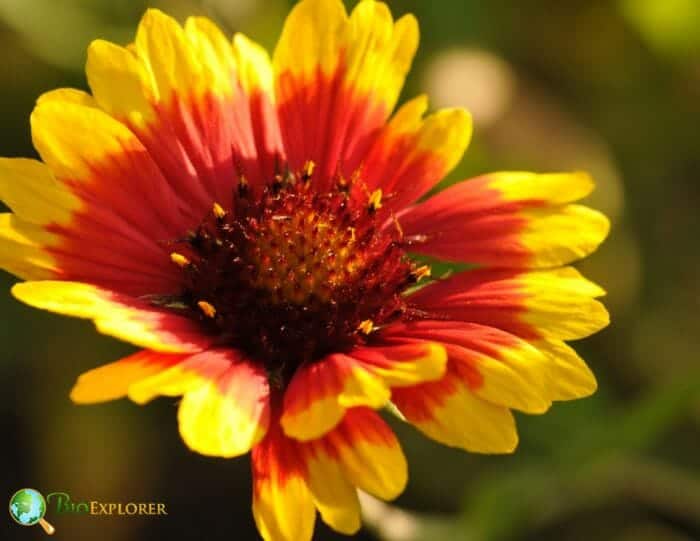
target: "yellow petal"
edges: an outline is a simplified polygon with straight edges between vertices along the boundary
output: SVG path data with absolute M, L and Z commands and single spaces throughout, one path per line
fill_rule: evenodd
M 46 92 L 39 97 L 36 104 L 48 103 L 46 102 L 54 101 L 64 103 L 70 103 L 90 107 L 98 107 L 97 103 L 91 95 L 81 90 L 70 88 L 60 88 Z
M 398 387 L 411 386 L 421 382 L 438 380 L 446 371 L 447 355 L 444 347 L 440 344 L 427 341 L 406 344 L 402 343 L 395 346 L 386 346 L 369 348 L 360 348 L 352 353 L 354 357 L 362 361 L 367 370 L 378 376 L 390 387 Z
M 416 387 L 397 390 L 393 396 L 393 401 L 407 420 L 428 436 L 443 444 L 479 453 L 512 453 L 519 442 L 513 416 L 506 407 L 494 405 L 476 396 L 458 377 L 448 372 L 441 382 L 424 384 Z
M 286 21 L 273 57 L 273 63 L 278 82 L 289 75 L 301 80 L 312 81 L 319 69 L 327 76 L 334 74 L 338 69 L 342 70 L 341 80 L 350 85 L 360 94 L 371 94 L 375 103 L 380 102 L 387 112 L 393 109 L 418 45 L 418 26 L 414 16 L 408 15 L 394 23 L 386 3 L 367 1 L 359 3 L 348 18 L 341 0 L 302 0 L 291 11 Z M 285 92 L 281 90 L 280 99 L 285 100 Z
M 204 17 L 191 17 L 186 21 L 185 32 L 191 52 L 199 62 L 204 76 L 208 82 L 206 91 L 222 95 L 232 94 L 232 81 L 236 74 L 236 63 L 231 44 L 224 36 L 219 28 L 210 20 Z M 179 91 L 185 91 L 188 89 L 181 89 Z
M 80 375 L 70 394 L 70 399 L 79 404 L 92 404 L 125 397 L 131 385 L 163 371 L 185 359 L 187 355 L 173 354 L 167 354 L 144 350 L 120 360 L 91 370 Z
M 39 225 L 56 224 L 65 224 L 69 222 L 74 211 L 80 207 L 80 201 L 62 184 L 57 182 L 50 170 L 45 164 L 35 160 L 19 158 L 0 158 L 0 198 L 24 221 Z
M 488 187 L 499 191 L 504 198 L 509 201 L 539 201 L 554 205 L 560 205 L 582 199 L 591 193 L 595 186 L 593 181 L 589 174 L 581 171 L 569 173 L 555 173 L 539 174 L 528 172 L 504 172 L 492 173 L 488 175 L 489 180 Z
M 151 75 L 146 67 L 131 50 L 103 40 L 96 40 L 89 45 L 86 69 L 87 79 L 95 100 L 101 108 L 117 118 L 127 119 L 135 125 L 140 126 L 153 118 L 152 104 L 159 98 Z
M 324 522 L 337 531 L 347 535 L 351 535 L 357 532 L 361 526 L 360 507 L 356 489 L 346 478 L 340 464 L 335 457 L 331 456 L 323 445 L 312 442 L 305 446 L 307 471 L 307 484 L 313 496 L 314 502 Z
M 13 296 L 32 306 L 64 315 L 93 320 L 98 331 L 148 349 L 166 352 L 188 352 L 199 351 L 209 342 L 195 322 L 182 317 L 153 309 L 146 304 L 92 285 L 76 282 L 47 280 L 18 283 L 12 289 Z
M 271 426 L 267 437 L 253 449 L 251 460 L 253 475 L 253 515 L 260 534 L 265 541 L 311 541 L 316 515 L 313 498 L 306 482 L 306 472 L 298 448 L 294 442 L 287 439 L 279 432 L 279 427 Z
M 255 482 L 255 490 L 253 498 L 253 515 L 260 534 L 265 541 L 311 541 L 315 520 L 315 511 L 313 499 L 307 486 L 303 479 L 299 477 L 293 477 L 282 482 Z
M 571 400 L 589 396 L 595 392 L 597 388 L 596 378 L 589 368 L 573 349 L 560 340 L 540 340 L 534 344 L 546 357 L 548 361 L 548 386 L 549 394 L 552 400 Z
M 180 433 L 184 441 L 189 448 L 199 453 L 210 456 L 233 457 L 245 454 L 265 436 L 270 420 L 269 391 L 266 372 L 262 368 L 247 361 L 241 361 L 230 351 L 222 350 L 217 352 L 208 352 L 200 355 L 217 355 L 226 359 L 230 365 L 222 374 L 207 379 L 199 386 L 185 392 L 179 407 L 178 416 Z
M 578 260 L 594 252 L 608 235 L 610 228 L 610 223 L 607 217 L 598 211 L 579 205 L 567 205 L 551 209 L 530 209 L 521 211 L 521 215 L 527 218 L 527 224 L 519 234 L 521 242 L 531 253 L 529 265 L 536 267 L 550 267 Z
M 327 436 L 327 440 L 334 448 L 345 475 L 351 484 L 382 499 L 389 500 L 398 496 L 406 486 L 408 476 L 406 460 L 399 443 L 392 431 L 375 412 L 367 408 L 354 408 L 347 412 L 341 424 Z
M 273 57 L 274 70 L 279 74 L 288 71 L 296 75 L 312 76 L 318 65 L 327 73 L 334 71 L 338 64 L 343 34 L 347 25 L 347 16 L 343 3 L 338 0 L 303 0 L 295 5 L 287 17 Z
M 566 340 L 584 338 L 600 330 L 609 324 L 609 316 L 604 306 L 594 298 L 604 294 L 604 290 L 592 282 L 583 278 L 579 272 L 570 266 L 561 269 L 528 273 L 522 276 L 523 288 L 527 298 L 523 301 L 526 309 L 520 316 L 523 321 L 535 328 L 542 337 Z
M 460 346 L 448 345 L 447 348 L 451 363 L 464 363 L 481 376 L 481 383 L 470 388 L 477 397 L 496 405 L 519 410 L 528 413 L 543 413 L 551 407 L 549 384 L 549 364 L 545 356 L 538 350 L 524 341 L 518 341 L 514 336 L 512 345 L 494 347 L 492 352 L 469 350 Z
M 243 34 L 238 33 L 234 36 L 233 43 L 233 53 L 236 61 L 238 72 L 238 78 L 245 92 L 250 95 L 256 92 L 261 92 L 273 99 L 273 72 L 271 59 L 267 51 L 263 47 L 251 40 Z
M 341 46 L 346 53 L 347 77 L 360 92 L 372 92 L 380 94 L 388 110 L 392 110 L 396 102 L 418 46 L 419 36 L 418 23 L 413 15 L 406 15 L 394 23 L 388 6 L 384 2 L 365 1 L 357 4 L 350 17 L 349 23 Z
M 426 118 L 417 134 L 417 140 L 415 152 L 430 152 L 435 153 L 439 156 L 443 170 L 443 175 L 451 171 L 461 159 L 470 141 L 472 133 L 472 121 L 471 116 L 466 110 L 458 108 L 442 109 Z
M 98 109 L 70 103 L 65 103 L 49 100 L 38 104 L 31 115 L 32 134 L 34 145 L 44 161 L 57 178 L 84 182 L 92 178 L 94 165 L 105 161 L 105 157 L 122 154 L 126 150 L 145 151 L 132 134 L 125 126 Z
M 203 85 L 211 81 L 206 78 L 201 65 L 188 42 L 183 29 L 174 19 L 155 9 L 148 9 L 142 19 L 138 28 L 134 45 L 135 52 L 150 75 L 153 86 L 160 101 L 167 103 L 173 94 L 188 95 L 192 90 L 199 91 Z
M 0 267 L 23 279 L 32 280 L 42 280 L 56 277 L 56 271 L 54 259 L 44 248 L 56 242 L 54 237 L 41 228 L 33 224 L 27 223 L 19 219 L 15 215 L 8 213 L 0 213 Z

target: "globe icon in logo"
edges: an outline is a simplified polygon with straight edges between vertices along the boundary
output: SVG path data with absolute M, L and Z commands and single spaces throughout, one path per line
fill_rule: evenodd
M 49 535 L 54 533 L 54 528 L 47 522 L 43 518 L 46 512 L 46 502 L 42 494 L 37 490 L 30 488 L 24 488 L 19 490 L 10 498 L 9 509 L 11 517 L 19 524 L 25 526 L 32 526 L 39 523 Z

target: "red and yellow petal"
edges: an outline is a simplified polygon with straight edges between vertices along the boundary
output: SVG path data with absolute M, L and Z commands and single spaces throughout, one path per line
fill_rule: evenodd
M 447 356 L 444 348 L 441 344 L 428 341 L 418 341 L 411 343 L 385 344 L 373 346 L 359 347 L 353 350 L 351 355 L 360 362 L 365 369 L 379 377 L 390 387 L 398 387 L 414 385 L 421 382 L 437 380 L 444 374 L 447 360 Z
M 244 359 L 233 350 L 219 350 L 198 354 L 202 356 L 215 356 L 230 364 L 222 373 L 185 392 L 179 406 L 178 415 L 180 433 L 186 445 L 195 452 L 210 456 L 233 457 L 245 454 L 264 437 L 269 426 L 270 416 L 269 386 L 265 370 L 257 364 Z
M 447 371 L 460 378 L 470 391 L 480 398 L 496 405 L 531 413 L 543 413 L 550 407 L 553 399 L 549 381 L 555 376 L 551 372 L 552 366 L 544 353 L 528 342 L 496 328 L 466 322 L 425 320 L 411 323 L 391 325 L 382 334 L 385 339 L 431 340 L 444 346 L 448 357 Z
M 183 362 L 172 366 L 166 370 L 158 372 L 149 377 L 135 382 L 129 386 L 128 397 L 136 403 L 142 405 L 160 396 L 167 396 L 172 397 L 181 396 L 191 391 L 199 389 L 212 381 L 216 381 L 230 368 L 232 360 L 238 360 L 238 355 L 233 352 L 226 354 L 216 350 L 213 355 L 210 351 L 205 351 L 200 354 L 188 356 Z
M 351 535 L 357 532 L 361 526 L 360 506 L 356 488 L 346 477 L 334 447 L 324 439 L 301 446 L 301 451 L 306 467 L 307 484 L 323 521 L 335 530 L 347 535 Z
M 285 393 L 281 424 L 286 435 L 305 441 L 318 438 L 336 426 L 341 420 L 348 409 L 361 406 L 377 409 L 386 405 L 390 397 L 390 387 L 411 385 L 440 378 L 445 371 L 446 355 L 443 346 L 427 342 L 356 348 L 347 354 L 333 354 L 320 361 L 304 365 L 295 373 Z
M 171 17 L 156 9 L 148 9 L 140 22 L 134 43 L 125 48 L 103 40 L 96 40 L 89 46 L 86 70 L 91 89 L 99 106 L 112 115 L 140 127 L 155 119 L 157 104 L 168 104 L 175 98 L 201 97 L 206 94 L 213 93 L 219 95 L 232 94 L 234 87 L 235 61 L 231 45 L 214 24 L 203 18 L 190 18 L 184 29 Z
M 396 389 L 392 396 L 392 400 L 406 419 L 429 437 L 443 444 L 479 453 L 509 453 L 515 451 L 518 441 L 514 417 L 508 408 L 493 404 L 477 396 L 455 371 L 449 371 L 440 381 L 427 383 L 418 386 Z
M 179 430 L 185 444 L 194 451 L 209 456 L 233 457 L 245 454 L 265 436 L 270 422 L 269 386 L 266 373 L 262 367 L 246 359 L 234 349 L 216 349 L 202 352 L 157 370 L 150 375 L 128 382 L 127 393 L 130 399 L 142 405 L 158 396 L 182 396 L 178 412 Z
M 178 209 L 177 198 L 154 161 L 132 132 L 125 126 L 97 108 L 52 99 L 40 102 L 33 111 L 31 119 L 33 140 L 36 149 L 57 179 L 72 186 L 74 192 L 97 192 L 101 197 L 98 202 L 107 207 L 111 204 L 121 206 L 118 200 L 140 198 L 140 205 L 125 204 L 119 209 L 127 219 L 145 229 L 152 230 L 155 235 L 171 235 L 182 226 L 182 222 Z
M 142 404 L 159 395 L 182 396 L 178 412 L 179 429 L 184 442 L 191 449 L 204 455 L 230 457 L 245 454 L 265 436 L 270 420 L 269 388 L 266 373 L 261 367 L 248 361 L 233 349 L 203 351 L 195 355 L 163 353 L 145 350 L 113 363 L 99 367 L 81 375 L 71 392 L 71 399 L 77 403 L 85 404 L 106 401 L 128 396 L 136 402 Z
M 272 178 L 276 167 L 283 159 L 281 138 L 273 104 L 271 64 L 266 51 L 240 34 L 230 42 L 210 20 L 198 17 L 188 19 L 183 29 L 175 20 L 153 8 L 144 15 L 133 46 L 121 47 L 98 39 L 89 49 L 87 71 L 88 79 L 97 103 L 112 116 L 128 125 L 137 135 L 173 187 L 188 202 L 184 209 L 201 219 L 214 200 L 227 204 L 232 185 L 242 174 L 256 189 Z
M 415 240 L 412 251 L 454 261 L 460 261 L 499 267 L 526 267 L 543 268 L 566 264 L 586 256 L 595 250 L 609 233 L 609 222 L 603 214 L 583 206 L 569 204 L 590 194 L 594 185 L 589 175 L 581 173 L 541 174 L 513 172 L 495 173 L 460 183 L 405 211 L 398 218 L 406 236 Z
M 79 404 L 91 404 L 118 399 L 127 396 L 130 387 L 138 382 L 164 371 L 185 360 L 190 355 L 186 354 L 169 354 L 147 350 L 143 350 L 118 361 L 92 369 L 80 375 L 70 394 L 71 400 Z
M 410 296 L 411 302 L 422 310 L 455 320 L 477 323 L 498 328 L 529 340 L 543 339 L 570 340 L 586 337 L 604 328 L 609 322 L 609 316 L 604 305 L 595 299 L 605 293 L 600 287 L 584 278 L 574 268 L 565 267 L 558 269 L 527 272 L 522 270 L 478 270 L 464 272 L 426 286 Z
M 437 184 L 459 163 L 471 139 L 472 129 L 471 115 L 464 109 L 444 109 L 423 118 L 428 105 L 427 97 L 420 96 L 404 104 L 382 130 L 363 161 L 361 172 L 362 184 L 355 187 L 353 196 L 364 203 L 367 193 L 380 188 L 386 196 L 385 203 L 388 208 L 398 211 L 413 203 Z
M 253 485 L 254 489 L 253 510 L 258 529 L 266 541 L 305 541 L 311 539 L 316 507 L 319 511 L 324 522 L 336 530 L 346 534 L 356 533 L 360 526 L 360 511 L 356 488 L 359 488 L 384 499 L 395 498 L 403 489 L 407 481 L 407 464 L 396 437 L 380 417 L 369 408 L 360 407 L 349 409 L 340 423 L 323 437 L 307 442 L 301 442 L 285 436 L 280 426 L 274 420 L 265 438 L 252 452 Z
M 342 422 L 337 429 L 327 435 L 327 443 L 334 451 L 345 475 L 351 483 L 364 491 L 384 500 L 394 499 L 404 490 L 408 477 L 406 460 L 399 443 L 393 432 L 377 413 L 367 408 L 355 408 L 347 412 Z
M 341 354 L 333 354 L 320 361 L 309 363 L 299 368 L 285 391 L 283 412 L 280 421 L 286 435 L 305 441 L 318 438 L 336 426 L 342 419 L 348 407 L 363 406 L 378 408 L 383 407 L 389 400 L 390 392 L 385 382 L 379 377 L 371 373 L 352 357 Z
M 0 268 L 3 268 L 24 279 L 47 279 L 60 277 L 61 272 L 57 262 L 48 249 L 60 243 L 60 239 L 45 227 L 51 224 L 67 224 L 71 219 L 72 214 L 80 205 L 79 200 L 63 185 L 56 181 L 49 168 L 44 164 L 35 160 L 16 158 L 0 158 L 0 198 L 15 214 L 0 214 Z
M 418 45 L 418 27 L 415 17 L 408 15 L 395 22 L 386 4 L 369 0 L 360 1 L 349 18 L 341 0 L 302 0 L 292 10 L 286 21 L 273 57 L 280 122 L 285 148 L 292 168 L 301 168 L 307 159 L 316 162 L 320 186 L 338 172 L 349 175 L 359 166 L 376 132 L 384 124 L 395 104 Z
M 324 522 L 336 530 L 346 534 L 355 533 L 360 525 L 360 511 L 356 487 L 383 499 L 393 499 L 403 491 L 407 482 L 407 463 L 396 436 L 378 414 L 367 407 L 350 408 L 340 424 L 321 439 L 298 444 L 304 461 L 308 484 Z
M 146 303 L 137 299 L 87 284 L 65 281 L 52 281 L 48 280 L 17 283 L 12 289 L 13 296 L 31 306 L 60 314 L 93 320 L 98 330 L 103 333 L 151 350 L 171 353 L 196 352 L 206 348 L 212 340 L 201 332 L 201 328 L 195 321 L 153 308 Z
M 296 442 L 285 438 L 280 428 L 273 422 L 266 437 L 252 450 L 251 459 L 253 482 L 253 515 L 260 534 L 265 541 L 311 541 L 315 522 L 315 510 L 313 498 L 308 486 L 306 467 Z
M 168 184 L 144 147 L 127 128 L 97 108 L 60 100 L 62 93 L 40 101 L 32 115 L 32 132 L 36 147 L 60 186 L 70 191 L 80 202 L 80 208 L 72 210 L 69 218 L 44 225 L 44 229 L 58 238 L 47 248 L 60 270 L 62 279 L 87 282 L 136 295 L 171 290 L 176 286 L 178 274 L 167 262 L 167 249 L 159 240 L 173 239 L 181 234 L 184 223 L 178 196 Z

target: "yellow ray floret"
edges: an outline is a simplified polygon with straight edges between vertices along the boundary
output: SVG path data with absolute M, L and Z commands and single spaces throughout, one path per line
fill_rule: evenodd
M 360 507 L 356 489 L 344 475 L 341 465 L 336 458 L 329 455 L 327 448 L 322 445 L 310 443 L 307 448 L 308 452 L 306 459 L 307 471 L 307 483 L 315 504 L 324 522 L 337 531 L 349 535 L 356 533 L 361 526 Z
M 371 373 L 352 358 L 339 354 L 330 356 L 321 363 L 311 363 L 300 368 L 294 376 L 285 393 L 285 405 L 281 420 L 281 424 L 286 434 L 298 440 L 306 441 L 318 438 L 336 426 L 342 419 L 347 409 L 361 405 L 379 409 L 388 402 L 390 395 L 389 388 L 381 378 Z
M 603 304 L 595 299 L 605 294 L 604 290 L 592 282 L 586 279 L 572 266 L 559 269 L 533 272 L 523 275 L 522 280 L 523 285 L 522 290 L 528 297 L 524 302 L 526 311 L 521 315 L 521 319 L 536 329 L 545 339 L 573 340 L 587 337 L 608 325 L 610 320 L 609 315 Z
M 4 269 L 19 277 L 29 280 L 42 280 L 56 277 L 57 271 L 56 264 L 53 257 L 43 248 L 56 242 L 54 236 L 37 226 L 18 219 L 16 215 L 9 213 L 0 213 L 0 268 Z
M 348 18 L 341 0 L 302 0 L 293 9 L 288 17 L 273 56 L 274 69 L 279 82 L 289 74 L 301 81 L 312 81 L 319 69 L 327 76 L 335 75 L 337 69 L 342 69 L 342 80 L 362 94 L 373 93 L 378 101 L 384 105 L 387 111 L 393 109 L 418 45 L 418 23 L 412 15 L 406 15 L 394 23 L 390 12 L 386 4 L 369 0 L 361 1 Z
M 431 438 L 446 445 L 480 453 L 512 453 L 518 445 L 518 437 L 514 417 L 507 407 L 496 405 L 476 396 L 463 381 L 449 373 L 442 381 L 421 386 L 416 394 L 406 393 L 398 393 L 396 404 L 404 416 L 421 431 Z
M 103 333 L 151 350 L 167 352 L 188 352 L 201 350 L 207 338 L 201 336 L 198 328 L 183 318 L 149 309 L 148 304 L 138 307 L 139 303 L 116 295 L 103 289 L 83 283 L 63 281 L 35 281 L 16 284 L 12 289 L 13 295 L 18 299 L 32 306 L 64 315 L 93 320 L 98 330 Z

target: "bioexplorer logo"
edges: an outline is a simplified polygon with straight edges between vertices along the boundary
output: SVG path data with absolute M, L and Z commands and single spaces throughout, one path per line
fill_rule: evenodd
M 9 506 L 10 514 L 14 521 L 23 526 L 32 526 L 38 523 L 48 535 L 52 535 L 56 529 L 43 518 L 49 509 L 52 515 L 75 515 L 102 516 L 164 516 L 168 514 L 166 504 L 161 502 L 104 502 L 96 500 L 84 501 L 74 501 L 68 492 L 51 492 L 45 498 L 39 491 L 29 488 L 19 489 L 10 499 Z
M 103 502 L 95 500 L 89 501 L 72 501 L 70 495 L 66 492 L 52 492 L 45 497 L 49 507 L 57 514 L 85 514 L 95 516 L 109 516 L 113 515 L 124 516 L 162 516 L 167 514 L 166 503 L 156 502 Z
M 55 532 L 55 528 L 49 523 L 44 518 L 47 508 L 46 502 L 42 494 L 37 490 L 30 488 L 23 488 L 14 493 L 10 499 L 9 506 L 10 516 L 19 524 L 23 526 L 32 526 L 38 523 L 44 530 L 47 534 L 51 535 Z

